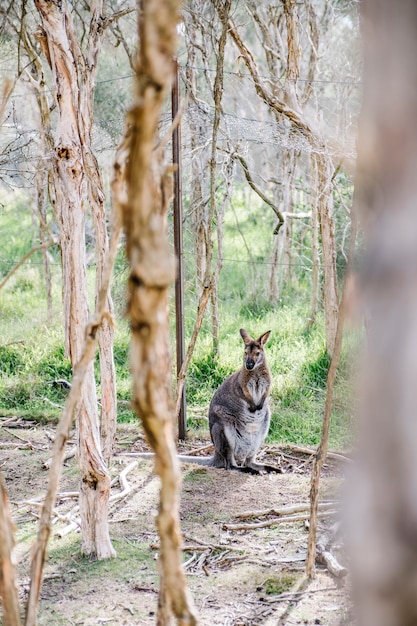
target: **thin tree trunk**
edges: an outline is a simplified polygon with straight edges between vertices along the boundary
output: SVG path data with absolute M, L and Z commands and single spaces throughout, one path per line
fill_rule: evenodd
M 320 271 L 319 238 L 318 216 L 317 177 L 316 159 L 311 158 L 311 182 L 310 186 L 311 192 L 311 237 L 312 259 L 311 287 L 310 300 L 310 312 L 308 325 L 310 327 L 315 324 L 317 318 L 319 303 L 319 281 Z
M 222 25 L 222 31 L 219 40 L 219 46 L 217 54 L 216 74 L 213 91 L 214 106 L 215 108 L 212 134 L 211 157 L 209 162 L 210 174 L 210 208 L 208 218 L 207 240 L 209 247 L 207 257 L 207 273 L 205 278 L 205 282 L 211 282 L 212 317 L 213 355 L 218 355 L 219 336 L 218 335 L 219 330 L 217 298 L 217 284 L 223 261 L 220 250 L 218 250 L 217 271 L 212 273 L 211 265 L 212 265 L 213 246 L 212 239 L 212 225 L 215 217 L 217 222 L 219 218 L 216 201 L 217 144 L 222 108 L 223 87 L 224 75 L 224 58 L 227 35 L 228 21 L 231 5 L 231 0 L 226 0 L 222 3 L 218 0 L 214 0 L 215 7 L 218 12 Z M 213 302 L 213 298 L 217 299 Z
M 139 19 L 139 49 L 137 67 L 137 91 L 134 105 L 129 114 L 130 130 L 130 152 L 126 169 L 128 200 L 123 209 L 123 222 L 126 235 L 126 253 L 130 265 L 128 313 L 131 323 L 132 338 L 131 349 L 131 366 L 133 378 L 133 405 L 142 422 L 148 439 L 155 452 L 156 470 L 161 479 L 160 503 L 157 523 L 160 540 L 160 586 L 157 623 L 161 626 L 171 625 L 175 616 L 179 625 L 196 625 L 195 609 L 187 586 L 182 564 L 179 505 L 180 472 L 173 435 L 173 406 L 170 388 L 170 373 L 168 301 L 170 287 L 175 279 L 175 266 L 168 239 L 166 214 L 172 195 L 172 183 L 168 169 L 163 167 L 161 149 L 155 150 L 156 134 L 163 104 L 171 84 L 176 40 L 176 28 L 180 15 L 180 0 L 148 0 L 141 4 Z
M 54 176 L 56 196 L 56 210 L 60 226 L 60 237 L 63 272 L 63 284 L 64 318 L 67 352 L 74 368 L 80 359 L 89 315 L 85 253 L 86 185 L 85 167 L 90 164 L 84 160 L 84 142 L 89 140 L 85 133 L 88 128 L 81 119 L 89 114 L 85 101 L 81 99 L 78 71 L 82 56 L 76 42 L 70 13 L 65 3 L 57 4 L 39 0 L 35 0 L 35 5 L 41 15 L 48 46 L 56 90 L 56 98 L 58 113 L 58 124 L 55 146 Z M 80 506 L 83 554 L 106 559 L 115 555 L 109 536 L 108 523 L 108 501 L 110 490 L 110 476 L 101 449 L 94 368 L 92 362 L 87 369 L 78 408 L 77 424 L 80 476 Z
M 46 199 L 45 185 L 47 176 L 42 172 L 39 164 L 35 179 L 36 203 L 37 216 L 39 223 L 39 240 L 41 245 L 44 245 L 50 238 L 47 228 Z M 48 324 L 52 322 L 53 315 L 52 294 L 52 278 L 47 248 L 42 248 L 42 256 L 45 284 L 47 308 L 47 316 Z
M 187 52 L 188 56 L 186 72 L 187 84 L 187 92 L 190 96 L 192 101 L 190 108 L 189 123 L 191 135 L 191 152 L 192 156 L 191 167 L 190 203 L 191 221 L 194 249 L 196 257 L 196 268 L 197 294 L 199 298 L 202 294 L 205 274 L 206 274 L 208 205 L 204 197 L 207 192 L 207 178 L 206 174 L 208 163 L 208 154 L 207 145 L 209 141 L 208 130 L 208 113 L 197 98 L 197 73 L 195 67 L 196 62 L 195 45 L 196 34 L 194 24 L 188 25 Z
M 279 304 L 280 293 L 278 281 L 279 281 L 279 262 L 281 257 L 282 249 L 282 236 L 281 231 L 284 229 L 281 229 L 278 234 L 274 236 L 273 243 L 273 248 L 271 262 L 271 268 L 269 280 L 269 300 L 270 304 L 275 306 Z
M 321 471 L 327 455 L 331 421 L 331 414 L 335 381 L 340 359 L 345 318 L 349 305 L 350 292 L 347 287 L 352 276 L 357 229 L 357 218 L 356 213 L 352 208 L 351 215 L 351 236 L 348 260 L 344 285 L 337 321 L 337 326 L 331 361 L 327 375 L 326 388 L 326 397 L 322 427 L 321 439 L 314 460 L 311 477 L 310 498 L 310 520 L 306 566 L 306 575 L 310 578 L 315 577 L 315 569 L 318 513 L 319 495 L 319 484 Z
M 104 0 L 94 0 L 90 5 L 91 20 L 88 43 L 81 75 L 81 96 L 80 109 L 83 113 L 80 117 L 80 124 L 84 139 L 83 146 L 83 156 L 87 181 L 88 196 L 94 225 L 96 256 L 96 300 L 100 291 L 106 259 L 109 247 L 106 223 L 105 198 L 101 176 L 97 160 L 92 150 L 93 103 L 94 87 L 98 64 L 98 58 L 101 47 L 104 16 Z M 113 351 L 114 330 L 112 325 L 106 321 L 101 325 L 98 336 L 100 363 L 101 399 L 100 429 L 101 443 L 104 458 L 107 465 L 112 457 L 117 417 L 116 378 Z M 111 315 L 113 312 L 113 302 L 109 291 L 107 298 L 107 309 Z
M 360 217 L 365 233 L 365 255 L 361 276 L 363 304 L 369 323 L 366 352 L 361 369 L 361 402 L 359 418 L 359 451 L 346 508 L 353 587 L 358 626 L 411 626 L 417 623 L 417 556 L 415 540 L 417 533 L 417 422 L 417 203 L 417 65 L 417 3 L 413 0 L 365 0 L 361 5 L 362 10 L 365 58 L 363 107 L 359 126 L 358 159 L 355 194 Z
M 336 251 L 334 231 L 332 190 L 332 179 L 331 164 L 329 158 L 324 154 L 320 153 L 316 153 L 314 157 L 316 161 L 317 171 L 317 203 L 322 249 L 323 283 L 323 296 L 325 317 L 326 335 L 326 348 L 329 355 L 332 357 L 337 328 L 339 305 L 339 301 L 336 266 Z

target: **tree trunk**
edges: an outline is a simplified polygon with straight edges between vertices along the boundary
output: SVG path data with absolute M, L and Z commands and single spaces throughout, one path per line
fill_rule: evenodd
M 168 239 L 166 214 L 172 195 L 172 180 L 168 171 L 162 164 L 163 152 L 155 148 L 156 136 L 162 108 L 171 84 L 176 40 L 176 28 L 180 15 L 180 0 L 148 0 L 142 3 L 139 15 L 139 49 L 137 65 L 137 91 L 134 105 L 129 114 L 130 130 L 130 152 L 126 168 L 128 197 L 127 203 L 123 207 L 123 223 L 126 236 L 126 253 L 130 265 L 128 313 L 132 330 L 131 365 L 133 380 L 133 405 L 142 422 L 148 439 L 155 452 L 156 470 L 161 479 L 160 503 L 157 523 L 160 540 L 160 571 L 161 577 L 157 622 L 160 626 L 171 625 L 175 616 L 179 625 L 192 626 L 196 623 L 195 609 L 187 587 L 182 564 L 179 506 L 180 471 L 173 436 L 173 406 L 170 381 L 171 367 L 169 349 L 169 330 L 168 307 L 169 291 L 175 277 L 175 266 Z
M 55 85 L 58 114 L 58 124 L 56 136 L 54 169 L 56 198 L 56 211 L 60 227 L 60 238 L 63 273 L 63 293 L 65 333 L 67 352 L 73 366 L 79 361 L 84 341 L 84 335 L 89 316 L 85 254 L 86 184 L 86 162 L 83 152 L 84 145 L 88 144 L 89 138 L 85 133 L 83 116 L 89 116 L 88 108 L 80 108 L 81 98 L 78 73 L 81 54 L 77 46 L 70 13 L 65 3 L 51 3 L 44 0 L 35 0 L 35 5 L 40 14 L 47 41 Z M 113 557 L 115 553 L 110 541 L 108 529 L 108 501 L 110 490 L 110 477 L 101 450 L 94 369 L 92 363 L 86 373 L 77 413 L 77 430 L 80 472 L 80 504 L 82 539 L 81 549 L 84 554 L 100 558 Z
M 37 218 L 39 222 L 39 240 L 41 245 L 45 245 L 50 238 L 47 229 L 46 196 L 45 186 L 46 188 L 47 177 L 42 171 L 40 164 L 39 165 L 35 177 L 36 204 Z M 47 316 L 48 324 L 52 322 L 53 315 L 52 294 L 52 280 L 51 271 L 47 249 L 42 249 L 42 257 L 44 273 L 47 308 Z
M 362 291 L 365 313 L 369 319 L 366 355 L 362 365 L 359 454 L 346 508 L 349 532 L 353 587 L 359 626 L 411 626 L 417 623 L 417 553 L 415 547 L 417 532 L 417 422 L 417 203 L 417 65 L 417 3 L 413 0 L 366 0 L 362 3 L 365 61 L 363 106 L 359 130 L 356 200 L 365 234 L 366 255 L 362 273 Z
M 204 279 L 206 271 L 207 243 L 208 203 L 204 196 L 208 194 L 207 181 L 208 154 L 207 145 L 209 141 L 208 128 L 208 112 L 204 109 L 203 105 L 197 98 L 197 73 L 195 67 L 196 62 L 195 47 L 195 25 L 188 25 L 187 52 L 188 56 L 186 69 L 187 89 L 192 101 L 189 108 L 190 113 L 188 121 L 190 127 L 191 155 L 192 153 L 191 168 L 190 203 L 191 224 L 196 262 L 196 277 L 197 295 L 200 299 L 203 289 Z
M 11 519 L 8 499 L 3 476 L 0 473 L 0 595 L 2 602 L 3 626 L 21 626 L 20 609 L 12 552 L 14 547 L 13 526 Z
M 319 243 L 319 228 L 318 224 L 319 220 L 318 211 L 318 180 L 316 160 L 312 157 L 311 160 L 311 182 L 310 186 L 311 192 L 311 236 L 312 258 L 311 288 L 310 299 L 310 313 L 308 323 L 309 328 L 316 323 L 319 303 L 319 288 L 320 266 Z
M 331 164 L 329 158 L 325 155 L 321 153 L 316 153 L 314 157 L 316 161 L 317 169 L 317 205 L 321 239 L 322 251 L 323 281 L 323 296 L 325 317 L 326 339 L 326 349 L 329 355 L 332 356 L 336 334 L 339 304 L 336 263 L 336 251 L 334 229 L 331 172 Z

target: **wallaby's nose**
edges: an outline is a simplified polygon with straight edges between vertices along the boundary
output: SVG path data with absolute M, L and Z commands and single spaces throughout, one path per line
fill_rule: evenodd
M 246 369 L 251 370 L 254 368 L 255 364 L 254 360 L 252 359 L 247 359 L 246 362 Z

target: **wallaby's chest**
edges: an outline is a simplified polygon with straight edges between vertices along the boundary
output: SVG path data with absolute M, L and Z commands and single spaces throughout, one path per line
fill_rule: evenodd
M 251 397 L 254 404 L 257 405 L 259 404 L 267 391 L 269 387 L 269 381 L 264 377 L 251 377 L 246 383 L 246 387 L 247 391 Z

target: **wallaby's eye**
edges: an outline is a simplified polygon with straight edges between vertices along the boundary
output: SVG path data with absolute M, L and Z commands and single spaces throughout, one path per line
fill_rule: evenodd
M 260 355 L 260 351 L 259 350 L 256 352 L 256 356 L 259 356 Z

